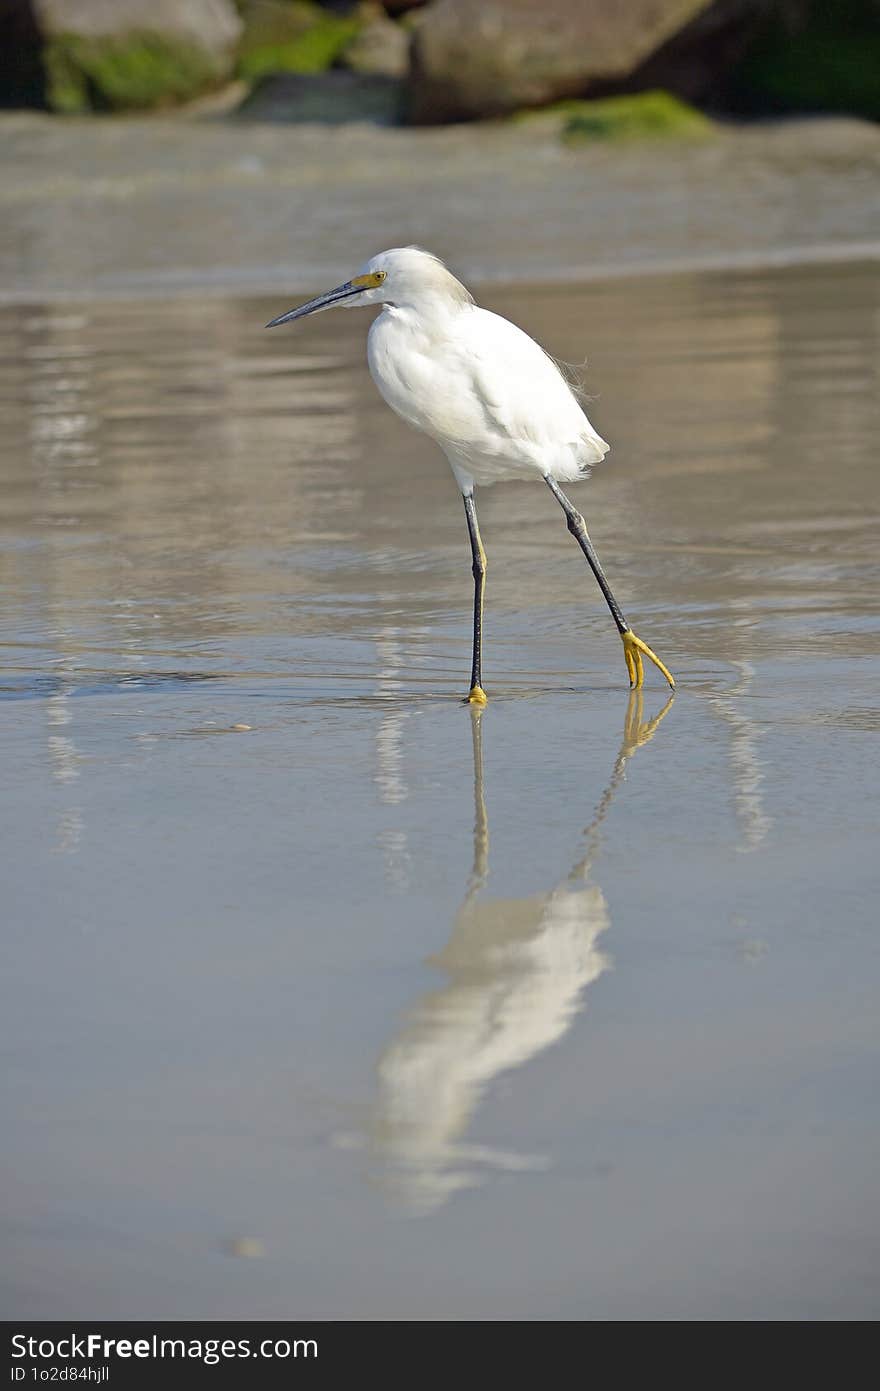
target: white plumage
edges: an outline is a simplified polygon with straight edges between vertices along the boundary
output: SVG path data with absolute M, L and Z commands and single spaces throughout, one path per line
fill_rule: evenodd
M 434 438 L 447 455 L 461 489 L 516 478 L 540 479 L 548 474 L 559 481 L 579 481 L 610 447 L 595 431 L 555 362 L 524 332 L 508 320 L 476 305 L 467 291 L 435 257 L 413 247 L 384 252 L 367 263 L 364 274 L 386 271 L 387 279 L 382 287 L 383 309 L 371 327 L 368 340 L 368 361 L 371 374 L 385 401 L 404 421 Z
M 610 449 L 586 416 L 570 386 L 552 358 L 524 332 L 509 321 L 476 305 L 468 291 L 436 257 L 414 246 L 385 251 L 373 257 L 353 279 L 270 321 L 269 328 L 335 306 L 382 305 L 368 336 L 368 362 L 373 379 L 386 402 L 404 421 L 433 438 L 446 454 L 465 502 L 475 585 L 473 659 L 469 700 L 484 704 L 481 671 L 483 600 L 486 560 L 476 516 L 473 488 L 511 479 L 544 480 L 564 510 L 568 526 L 593 570 L 621 637 L 631 686 L 642 686 L 644 653 L 674 686 L 673 677 L 647 645 L 633 633 L 613 595 L 591 543 L 584 521 L 558 484 L 582 480 Z

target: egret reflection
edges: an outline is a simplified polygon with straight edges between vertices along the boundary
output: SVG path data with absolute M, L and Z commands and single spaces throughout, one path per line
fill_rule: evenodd
M 511 900 L 483 897 L 489 877 L 489 823 L 483 781 L 482 706 L 471 707 L 475 811 L 473 862 L 463 902 L 447 943 L 431 963 L 447 975 L 447 983 L 421 997 L 378 1062 L 378 1096 L 369 1130 L 373 1151 L 382 1161 L 381 1183 L 410 1211 L 429 1214 L 459 1190 L 476 1186 L 492 1171 L 546 1167 L 548 1157 L 482 1147 L 467 1140 L 467 1129 L 484 1092 L 496 1078 L 536 1057 L 564 1036 L 582 1006 L 584 993 L 612 964 L 599 942 L 610 925 L 608 904 L 593 874 L 601 828 L 633 753 L 653 736 L 672 704 L 673 696 L 653 719 L 644 720 L 642 691 L 630 695 L 622 744 L 592 820 L 580 837 L 577 858 L 566 878 L 551 890 L 528 898 Z

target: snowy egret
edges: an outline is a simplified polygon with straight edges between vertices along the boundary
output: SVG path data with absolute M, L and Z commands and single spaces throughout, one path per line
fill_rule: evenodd
M 477 520 L 473 488 L 509 479 L 543 479 L 565 512 L 568 529 L 584 552 L 621 636 L 631 687 L 643 686 L 643 655 L 655 664 L 674 688 L 674 678 L 653 651 L 631 629 L 612 593 L 582 518 L 559 484 L 582 480 L 610 447 L 595 431 L 557 365 L 534 340 L 509 321 L 476 305 L 468 291 L 436 257 L 416 247 L 390 249 L 373 257 L 353 279 L 271 320 L 269 328 L 333 307 L 383 306 L 368 335 L 368 365 L 383 400 L 406 422 L 433 438 L 445 452 L 463 497 L 470 540 L 474 582 L 473 657 L 469 701 L 482 705 L 487 701 L 482 682 L 482 628 L 486 559 Z

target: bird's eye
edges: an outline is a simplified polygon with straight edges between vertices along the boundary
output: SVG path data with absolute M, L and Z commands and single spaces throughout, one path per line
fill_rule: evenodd
M 377 283 L 382 283 L 387 277 L 387 272 L 383 271 L 377 271 L 376 274 Z

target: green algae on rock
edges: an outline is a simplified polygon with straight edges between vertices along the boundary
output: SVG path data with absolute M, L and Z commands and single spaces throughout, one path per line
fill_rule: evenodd
M 182 102 L 221 82 L 226 75 L 225 68 L 207 51 L 194 43 L 152 33 L 130 34 L 123 38 L 62 35 L 53 38 L 44 51 L 47 102 L 51 109 L 61 113 L 74 114 L 91 110 L 131 110 L 157 108 Z
M 357 15 L 342 16 L 328 12 L 311 0 L 297 0 L 283 4 L 275 0 L 253 0 L 245 12 L 245 29 L 240 48 L 237 69 L 239 76 L 251 81 L 276 73 L 318 74 L 330 68 L 359 31 L 361 22 Z
M 149 0 L 66 0 L 5 0 L 0 0 L 0 12 L 11 7 L 20 20 L 12 29 L 15 63 L 31 74 L 30 102 L 65 114 L 89 111 L 143 110 L 164 107 L 189 100 L 225 82 L 231 74 L 242 24 L 232 0 Z M 20 17 L 25 6 L 30 19 L 25 24 Z
M 684 138 L 705 137 L 715 130 L 714 123 L 697 109 L 664 91 L 651 91 L 632 95 L 612 97 L 590 101 L 571 101 L 559 104 L 551 109 L 564 117 L 562 138 L 570 143 L 599 139 L 606 140 L 654 138 Z

